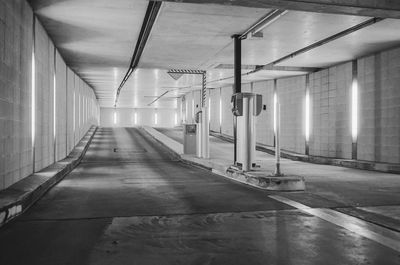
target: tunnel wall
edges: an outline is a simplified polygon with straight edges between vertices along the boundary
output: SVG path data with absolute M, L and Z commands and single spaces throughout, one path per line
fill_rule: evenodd
M 356 159 L 366 161 L 390 163 L 400 163 L 400 48 L 384 51 L 356 60 L 358 89 L 358 134 L 356 142 Z M 333 158 L 352 159 L 352 104 L 353 62 L 346 62 L 308 75 L 308 83 L 310 99 L 310 134 L 308 143 L 309 155 Z M 293 77 L 277 79 L 275 88 L 274 80 L 260 81 L 242 85 L 242 92 L 253 92 L 263 95 L 263 103 L 266 107 L 257 118 L 256 126 L 257 142 L 269 146 L 274 146 L 274 135 L 273 122 L 274 118 L 273 105 L 274 89 L 281 106 L 281 146 L 283 150 L 302 154 L 306 153 L 305 121 L 306 109 L 305 101 L 307 84 L 306 75 Z M 211 101 L 211 111 L 210 130 L 233 136 L 233 126 L 230 99 L 233 91 L 232 86 L 210 89 Z M 194 92 L 187 93 L 185 98 L 190 98 Z
M 167 127 L 171 128 L 179 124 L 179 109 L 168 109 L 160 108 L 158 109 L 150 108 L 101 108 L 100 121 L 100 125 L 104 127 L 127 127 L 142 126 L 163 127 Z M 136 125 L 134 118 L 136 112 L 137 119 Z M 157 124 L 155 121 L 155 115 L 157 112 Z M 115 116 L 115 123 L 114 120 L 114 114 Z M 176 116 L 176 123 L 175 120 L 175 114 Z
M 29 175 L 46 167 L 56 161 L 66 157 L 92 124 L 97 124 L 98 120 L 99 108 L 93 90 L 68 68 L 40 23 L 34 16 L 31 8 L 27 2 L 22 0 L 9 1 L 5 0 L 0 0 L 0 34 L 2 42 L 0 44 L 0 190 L 5 188 Z M 82 122 L 73 126 L 73 91 L 82 98 L 80 118 Z M 35 56 L 34 64 L 35 68 L 35 87 L 32 83 L 33 77 L 32 57 L 33 49 Z M 35 107 L 33 110 L 32 99 L 33 86 L 36 90 L 35 97 Z M 32 127 L 33 114 L 35 119 L 35 123 Z M 77 80 L 76 84 L 70 80 Z M 55 95 L 54 92 L 54 79 L 55 83 Z M 77 105 L 74 111 L 78 111 Z

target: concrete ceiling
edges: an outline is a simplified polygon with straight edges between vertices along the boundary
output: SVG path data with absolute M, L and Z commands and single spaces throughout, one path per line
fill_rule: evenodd
M 233 44 L 231 36 L 243 32 L 272 9 L 266 8 L 255 8 L 236 6 L 164 2 L 154 25 L 139 63 L 139 69 L 135 71 L 122 89 L 118 103 L 118 107 L 176 108 L 176 98 L 183 93 L 200 87 L 201 81 L 199 76 L 185 75 L 176 81 L 166 73 L 168 69 L 198 69 L 207 70 L 208 87 L 218 87 L 232 84 Z M 68 0 L 38 1 L 32 0 L 32 5 L 68 64 L 95 89 L 101 106 L 111 107 L 114 103 L 115 92 L 126 72 L 137 40 L 147 6 L 148 0 Z M 242 69 L 244 74 L 256 65 L 265 65 L 318 41 L 370 19 L 371 17 L 297 11 L 290 11 L 262 30 L 263 38 L 248 38 L 242 42 L 242 62 L 247 69 Z M 324 67 L 346 61 L 381 50 L 400 45 L 400 20 L 387 19 L 278 64 L 279 66 L 306 67 Z M 248 82 L 303 74 L 307 73 L 300 69 L 296 71 L 285 71 L 275 69 L 259 71 L 255 74 L 244 76 L 243 81 Z M 151 104 L 155 99 L 162 95 L 160 99 Z

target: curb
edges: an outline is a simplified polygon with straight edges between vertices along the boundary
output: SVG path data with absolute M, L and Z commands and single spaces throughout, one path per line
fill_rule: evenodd
M 201 168 L 228 179 L 265 190 L 278 191 L 305 191 L 305 181 L 304 177 L 296 176 L 286 176 L 282 177 L 266 176 L 257 176 L 257 173 L 253 174 L 250 172 L 243 172 L 239 170 L 235 170 L 230 167 L 219 164 L 189 155 L 182 154 L 176 151 L 176 148 L 169 146 L 159 138 L 165 139 L 167 136 L 160 133 L 154 133 L 154 129 L 150 127 L 143 127 L 145 132 L 158 142 L 175 154 L 182 163 Z
M 60 181 L 76 167 L 80 163 L 86 152 L 97 130 L 97 126 L 92 126 L 85 135 L 78 143 L 66 158 L 56 162 L 38 172 L 36 172 L 24 178 L 5 189 L 0 192 L 0 227 L 7 223 L 24 212 L 30 207 L 50 189 Z
M 400 174 L 400 164 L 386 163 L 369 161 L 357 160 L 324 157 L 293 153 L 281 149 L 281 157 L 295 161 L 305 162 L 309 163 L 327 165 L 337 166 L 356 169 L 374 171 L 386 173 Z M 256 148 L 257 151 L 261 151 L 267 153 L 271 155 L 275 155 L 275 151 L 274 148 L 257 144 Z M 230 136 L 221 134 L 216 132 L 210 132 L 210 135 L 229 142 L 233 142 L 233 140 Z

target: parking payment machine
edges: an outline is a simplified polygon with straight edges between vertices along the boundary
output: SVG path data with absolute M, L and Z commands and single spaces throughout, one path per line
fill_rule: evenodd
M 248 171 L 255 167 L 255 158 L 256 136 L 256 132 L 255 125 L 256 117 L 260 114 L 262 107 L 262 96 L 258 94 L 250 93 L 237 93 L 232 96 L 231 100 L 232 108 L 233 115 L 237 117 L 236 132 L 236 142 L 237 140 L 236 149 L 236 165 L 240 167 L 244 171 Z
M 196 154 L 196 135 L 197 125 L 195 124 L 184 124 L 184 154 Z
M 201 111 L 197 112 L 195 118 L 196 123 L 197 127 L 196 148 L 196 156 L 202 158 L 209 158 L 209 124 L 208 113 L 207 108 L 202 108 Z

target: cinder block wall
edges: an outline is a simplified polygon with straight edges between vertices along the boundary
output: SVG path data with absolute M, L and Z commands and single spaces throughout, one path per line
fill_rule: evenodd
M 396 163 L 400 163 L 400 49 L 395 49 L 380 53 L 358 60 L 358 80 L 360 88 L 360 117 L 357 155 L 359 159 L 374 161 Z
M 101 116 L 100 125 L 104 127 L 130 127 L 139 126 L 166 127 L 173 127 L 179 124 L 179 116 L 178 114 L 179 110 L 175 109 L 158 108 L 157 110 L 152 108 L 111 108 L 101 108 Z M 137 118 L 137 124 L 134 123 L 134 116 L 136 112 Z M 155 115 L 157 112 L 157 124 L 155 124 Z M 177 114 L 177 124 L 175 124 L 175 114 Z M 116 116 L 116 120 L 114 124 L 114 112 Z
M 274 81 L 268 80 L 269 81 L 253 82 L 253 93 L 259 94 L 263 95 L 262 96 L 263 105 L 265 105 L 266 109 L 261 111 L 260 115 L 257 117 L 256 124 L 256 134 L 257 142 L 269 146 L 273 146 L 274 142 L 273 117 L 273 103 L 274 85 Z
M 281 140 L 281 148 L 284 150 L 289 150 L 298 153 L 304 153 L 305 151 L 305 113 L 305 91 L 306 81 L 305 76 L 286 78 L 277 80 L 277 96 L 280 107 L 281 116 L 280 121 L 281 128 L 280 132 Z
M 358 124 L 357 159 L 376 162 L 395 163 L 400 163 L 400 47 L 366 57 L 357 59 L 358 99 Z M 309 154 L 315 156 L 348 159 L 352 159 L 351 110 L 352 106 L 351 93 L 353 78 L 353 69 L 352 62 L 346 62 L 309 75 L 310 111 L 310 125 Z M 278 79 L 276 89 L 281 106 L 281 139 L 282 149 L 303 154 L 305 153 L 305 111 L 306 75 L 287 78 Z M 257 143 L 274 146 L 273 113 L 274 80 L 254 82 L 250 84 L 242 84 L 242 91 L 263 94 L 263 103 L 266 107 L 257 118 Z M 219 133 L 220 129 L 219 116 L 222 115 L 221 133 L 233 136 L 233 126 L 230 102 L 233 86 L 211 89 L 211 114 L 210 129 Z M 219 101 L 221 96 L 222 111 L 220 114 Z M 189 92 L 185 97 L 190 98 L 193 92 Z
M 34 16 L 31 8 L 27 2 L 22 0 L 9 1 L 5 0 L 0 0 L 0 34 L 1 38 L 0 51 L 0 190 L 5 188 L 33 173 L 47 167 L 55 161 L 62 159 L 70 152 L 92 124 L 97 124 L 99 115 L 99 107 L 93 90 L 68 68 L 59 53 L 54 49 L 54 45 L 37 19 L 35 19 L 35 27 L 33 27 Z M 35 44 L 35 85 L 36 89 L 35 98 L 35 147 L 33 152 L 32 128 L 32 55 L 34 42 Z M 74 91 L 83 98 L 80 107 L 83 112 L 78 113 L 78 105 L 73 106 L 73 95 Z M 74 112 L 81 116 L 82 124 L 76 124 L 75 131 L 72 122 Z M 54 74 L 56 87 L 54 93 Z

